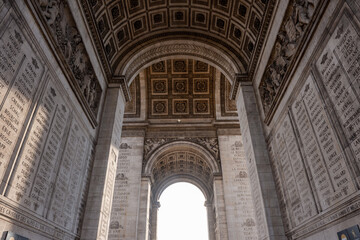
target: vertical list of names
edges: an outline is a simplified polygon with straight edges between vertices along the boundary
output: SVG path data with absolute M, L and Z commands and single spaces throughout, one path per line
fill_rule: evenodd
M 38 86 L 44 72 L 44 68 L 39 60 L 14 20 L 11 20 L 5 31 L 1 36 L 0 43 L 0 180 L 3 180 L 4 175 L 9 163 L 16 144 L 21 132 L 23 125 L 28 113 Z

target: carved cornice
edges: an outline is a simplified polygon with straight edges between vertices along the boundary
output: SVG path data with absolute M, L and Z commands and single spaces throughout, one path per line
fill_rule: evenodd
M 107 77 L 106 78 L 107 81 L 111 81 L 111 77 L 113 74 L 108 58 L 107 58 L 105 53 L 103 44 L 97 30 L 95 23 L 96 22 L 91 11 L 89 4 L 87 0 L 80 0 L 85 17 L 87 21 L 88 26 L 90 30 L 94 40 L 97 52 L 98 53 L 105 72 Z
M 327 0 L 322 1 L 318 0 L 311 1 L 304 1 L 300 3 L 294 0 L 291 0 L 288 6 L 270 57 L 266 68 L 259 86 L 259 90 L 262 104 L 265 115 L 265 123 L 269 124 L 276 109 L 277 104 L 279 103 L 289 83 L 293 73 L 309 41 L 311 35 L 314 30 L 317 23 L 320 18 L 322 13 L 329 1 Z
M 156 62 L 160 59 L 169 59 L 174 56 L 186 56 L 189 58 L 199 58 L 203 61 L 210 64 L 215 66 L 222 70 L 224 74 L 228 79 L 232 79 L 236 72 L 244 72 L 243 66 L 235 65 L 233 61 L 230 56 L 207 44 L 206 44 L 191 40 L 188 40 L 185 42 L 181 40 L 171 40 L 159 44 L 153 45 L 143 49 L 130 60 L 126 66 L 121 72 L 127 77 L 127 80 L 131 80 L 144 66 L 148 66 Z
M 236 99 L 239 86 L 244 84 L 248 85 L 252 85 L 252 81 L 251 83 L 249 76 L 246 74 L 236 74 L 235 77 L 235 79 L 231 88 L 230 92 L 230 96 L 231 100 L 235 100 Z
M 259 63 L 260 53 L 261 55 L 261 50 L 264 46 L 264 42 L 267 35 L 268 29 L 269 31 L 269 26 L 274 10 L 277 0 L 271 0 L 267 3 L 262 23 L 260 33 L 258 38 L 257 39 L 255 51 L 253 55 L 253 57 L 249 66 L 248 74 L 250 79 L 253 79 L 256 68 Z
M 108 86 L 111 87 L 120 87 L 124 96 L 124 97 L 126 101 L 127 102 L 131 101 L 131 94 L 127 83 L 126 80 L 125 76 L 113 76 L 110 80 L 109 78 L 109 82 Z

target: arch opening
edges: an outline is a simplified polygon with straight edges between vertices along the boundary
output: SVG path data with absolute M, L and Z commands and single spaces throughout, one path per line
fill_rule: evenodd
M 193 240 L 209 240 L 208 219 L 206 207 L 204 205 L 206 197 L 199 187 L 190 182 L 180 181 L 167 186 L 165 190 L 160 194 L 159 203 L 157 230 L 157 240 L 165 240 L 169 239 L 176 240 L 184 239 Z

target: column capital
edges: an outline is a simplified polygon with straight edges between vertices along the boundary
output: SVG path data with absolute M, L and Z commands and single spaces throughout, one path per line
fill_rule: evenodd
M 208 208 L 210 208 L 214 205 L 213 204 L 212 202 L 207 200 L 207 201 L 204 202 L 204 206 Z
M 249 78 L 248 74 L 244 74 L 236 73 L 234 79 L 230 92 L 230 98 L 231 100 L 235 100 L 236 99 L 239 86 L 248 86 L 252 85 L 252 81 L 249 80 Z
M 155 201 L 154 203 L 153 201 L 152 208 L 156 208 L 157 209 L 161 207 L 161 205 L 159 201 Z
M 126 79 L 127 78 L 123 75 L 119 75 L 121 76 L 114 76 L 110 79 L 109 80 L 108 87 L 111 88 L 121 88 L 122 93 L 126 102 L 132 101 L 131 100 L 131 95 Z

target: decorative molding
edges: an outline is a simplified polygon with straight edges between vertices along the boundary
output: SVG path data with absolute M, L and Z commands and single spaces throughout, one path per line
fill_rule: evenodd
M 63 67 L 64 73 L 68 76 L 69 82 L 83 106 L 85 111 L 88 115 L 91 123 L 95 126 L 98 124 L 96 120 L 98 112 L 100 100 L 102 95 L 102 90 L 94 71 L 84 44 L 68 5 L 66 1 L 47 0 L 43 1 L 39 1 L 31 0 L 33 6 L 49 38 L 49 41 L 55 50 L 55 54 L 59 60 L 61 67 Z
M 160 39 L 179 39 L 180 35 L 184 35 L 191 39 L 195 37 L 207 42 L 212 42 L 233 56 L 233 60 L 240 62 L 244 67 L 244 72 L 248 72 L 250 61 L 254 63 L 250 71 L 254 71 L 268 28 L 276 0 L 258 0 L 250 2 L 238 1 L 217 1 L 212 4 L 199 4 L 188 1 L 177 2 L 173 1 L 158 1 L 148 0 L 140 1 L 136 0 L 119 2 L 94 0 L 90 1 L 84 0 L 79 0 L 84 12 L 102 59 L 115 70 L 119 65 L 123 66 L 129 61 L 129 57 L 138 46 L 143 46 L 155 39 L 157 44 Z M 128 77 L 130 76 L 123 71 L 114 74 L 124 74 Z M 143 51 L 139 47 L 137 51 Z
M 342 219 L 347 216 L 354 216 L 358 214 L 360 210 L 360 198 L 358 194 L 357 196 L 349 201 L 343 203 L 336 208 L 329 211 L 325 213 L 319 215 L 313 218 L 305 224 L 286 233 L 287 236 L 291 239 L 297 239 L 305 237 L 315 231 L 317 232 L 321 229 L 328 228 L 330 224 L 335 223 L 337 220 Z
M 124 97 L 126 101 L 127 102 L 131 101 L 131 95 L 128 84 L 127 84 L 125 76 L 114 76 L 110 79 L 109 80 L 109 87 L 120 87 Z
M 106 79 L 110 79 L 113 74 L 108 60 L 105 53 L 105 49 L 104 48 L 100 37 L 98 33 L 97 28 L 93 19 L 93 16 L 89 5 L 88 0 L 80 0 L 83 11 L 87 20 L 88 25 L 94 40 L 97 52 L 99 55 L 100 59 L 103 64 L 105 72 L 107 76 Z
M 141 103 L 140 81 L 140 77 L 138 75 L 131 84 L 130 83 L 129 89 L 131 96 L 132 99 L 130 101 L 126 103 L 125 108 L 124 118 L 138 118 L 140 117 Z
M 170 58 L 177 55 L 187 56 L 189 58 L 202 59 L 202 61 L 217 67 L 222 70 L 225 76 L 234 76 L 237 71 L 243 71 L 240 67 L 236 67 L 230 57 L 221 52 L 206 45 L 201 43 L 189 40 L 185 44 L 184 41 L 175 40 L 173 41 L 168 41 L 161 44 L 150 46 L 144 49 L 139 53 L 135 55 L 122 71 L 122 72 L 126 77 L 129 80 L 133 79 L 138 72 L 146 66 L 156 63 L 159 59 L 163 59 Z
M 223 74 L 221 74 L 220 79 L 220 92 L 221 112 L 221 116 L 233 116 L 233 117 L 237 116 L 237 112 L 236 101 L 230 98 L 231 91 L 231 87 L 232 87 L 230 83 L 225 77 Z
M 206 63 L 191 59 L 172 59 L 158 62 L 152 65 L 146 69 L 147 82 L 148 110 L 148 119 L 155 119 L 164 118 L 168 119 L 197 118 L 205 118 L 209 119 L 214 117 L 214 105 L 212 104 L 215 98 L 214 93 L 214 75 L 215 69 Z M 201 70 L 196 66 L 192 66 L 196 63 L 202 65 Z M 194 69 L 196 69 L 196 73 L 193 73 Z
M 179 140 L 192 142 L 198 144 L 208 150 L 217 162 L 219 169 L 221 169 L 219 143 L 217 138 L 201 137 L 196 138 L 188 137 L 183 138 L 179 139 L 180 138 L 146 138 L 144 144 L 144 146 L 143 170 L 146 165 L 149 158 L 157 149 L 164 145 L 169 143 L 178 141 Z
M 239 86 L 243 84 L 252 85 L 252 82 L 250 80 L 248 75 L 246 74 L 235 74 L 235 80 L 233 82 L 230 92 L 230 99 L 232 100 L 236 100 L 237 95 Z
M 301 1 L 291 0 L 287 8 L 285 16 L 281 26 L 264 74 L 259 86 L 259 90 L 263 108 L 265 115 L 265 121 L 268 125 L 276 109 L 276 105 L 280 102 L 281 98 L 284 93 L 297 63 L 301 57 L 302 53 L 306 47 L 311 34 L 313 31 L 320 17 L 322 12 L 329 1 L 328 0 L 322 1 L 317 0 L 309 1 Z

